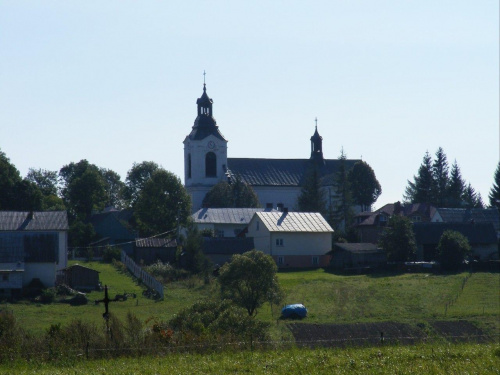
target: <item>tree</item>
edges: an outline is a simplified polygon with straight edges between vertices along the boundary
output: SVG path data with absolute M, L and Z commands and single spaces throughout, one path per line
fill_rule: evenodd
M 500 162 L 499 160 L 494 176 L 494 181 L 488 197 L 489 197 L 489 202 L 491 207 L 500 207 Z
M 207 272 L 211 262 L 208 259 L 203 253 L 202 249 L 203 245 L 203 239 L 201 233 L 197 229 L 197 227 L 190 222 L 187 226 L 187 231 L 186 238 L 182 247 L 181 262 L 182 267 L 194 273 Z
M 346 163 L 347 157 L 342 148 L 339 158 L 339 168 L 335 177 L 337 204 L 331 216 L 331 220 L 337 229 L 345 231 L 350 225 L 354 215 L 352 209 L 352 199 L 351 186 L 349 181 Z
M 258 308 L 262 306 L 265 302 L 272 302 L 277 303 L 283 296 L 277 277 L 277 267 L 272 257 L 256 250 L 252 250 L 241 255 L 237 254 L 232 257 L 230 262 L 225 264 L 220 271 L 219 280 L 222 296 L 234 301 L 238 305 L 245 308 L 250 316 L 256 315 Z
M 141 235 L 146 236 L 172 231 L 179 225 L 186 225 L 191 208 L 191 202 L 188 194 L 179 178 L 172 173 L 159 167 L 152 175 L 150 179 L 146 181 L 134 205 L 134 213 Z
M 311 164 L 306 174 L 305 181 L 297 200 L 298 207 L 298 211 L 303 212 L 321 212 L 324 216 L 326 205 L 325 193 L 321 186 L 320 173 L 318 166 L 315 164 Z
M 122 196 L 124 191 L 125 185 L 121 180 L 120 175 L 110 169 L 100 168 L 101 175 L 102 175 L 106 183 L 105 186 L 105 192 L 107 199 L 106 206 L 111 206 L 119 209 L 124 208 L 125 205 Z
M 71 219 L 86 220 L 91 216 L 93 210 L 100 211 L 105 207 L 107 202 L 106 189 L 106 182 L 99 168 L 95 165 L 91 164 L 86 160 L 82 160 L 77 163 L 71 163 L 61 168 L 59 174 L 63 182 L 63 186 L 61 191 L 64 202 L 67 208 Z
M 484 206 L 480 194 L 477 194 L 475 190 L 471 185 L 470 182 L 465 189 L 462 198 L 466 208 L 484 208 Z
M 37 186 L 42 195 L 42 209 L 47 211 L 52 210 L 66 210 L 63 200 L 58 195 L 58 175 L 57 171 L 52 171 L 41 169 L 36 169 L 30 168 L 26 177 L 26 179 Z
M 437 249 L 442 268 L 447 271 L 455 271 L 459 269 L 466 257 L 471 252 L 471 248 L 467 239 L 467 238 L 457 231 L 448 230 L 443 233 L 440 239 Z
M 439 147 L 435 155 L 435 159 L 432 168 L 432 175 L 434 183 L 432 185 L 432 198 L 431 202 L 440 207 L 444 207 L 447 199 L 447 191 L 449 180 L 448 174 L 449 170 L 448 165 L 447 158 L 442 148 Z
M 448 187 L 447 190 L 447 202 L 446 207 L 458 208 L 462 206 L 462 198 L 464 193 L 465 187 L 465 183 L 461 175 L 460 169 L 456 161 L 455 161 L 451 169 Z
M 159 169 L 159 165 L 154 162 L 150 161 L 145 161 L 139 164 L 134 163 L 132 167 L 128 172 L 126 177 L 124 190 L 123 192 L 123 196 L 129 206 L 133 206 L 139 197 L 140 194 L 146 183 L 152 176 L 155 171 Z
M 243 182 L 239 176 L 236 176 L 234 180 L 230 185 L 227 181 L 222 181 L 213 186 L 203 199 L 202 206 L 209 208 L 254 208 L 259 207 L 258 197 L 251 186 Z
M 404 262 L 413 259 L 416 253 L 416 243 L 411 221 L 406 217 L 397 215 L 393 215 L 389 220 L 387 227 L 384 229 L 379 242 L 379 246 L 385 250 L 389 261 Z
M 433 201 L 432 196 L 432 192 L 434 189 L 434 183 L 432 169 L 432 160 L 430 155 L 427 151 L 423 159 L 421 166 L 419 168 L 417 176 L 414 176 L 414 182 L 408 181 L 408 185 L 406 188 L 404 196 L 404 201 L 408 203 L 430 203 Z
M 22 179 L 18 170 L 10 161 L 6 154 L 0 150 L 0 210 L 22 210 L 26 211 L 31 210 L 39 210 L 42 206 L 42 194 L 36 185 L 27 179 Z
M 364 161 L 360 161 L 355 163 L 348 175 L 352 193 L 353 201 L 356 204 L 361 206 L 363 211 L 370 208 L 372 204 L 376 202 L 382 191 L 379 181 L 378 181 L 372 168 Z

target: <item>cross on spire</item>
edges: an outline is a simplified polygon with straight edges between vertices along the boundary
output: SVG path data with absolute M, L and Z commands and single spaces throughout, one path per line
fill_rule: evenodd
M 315 119 L 315 127 L 317 131 L 317 116 Z
M 203 73 L 204 79 L 204 86 L 205 84 L 205 78 L 206 74 L 205 69 Z

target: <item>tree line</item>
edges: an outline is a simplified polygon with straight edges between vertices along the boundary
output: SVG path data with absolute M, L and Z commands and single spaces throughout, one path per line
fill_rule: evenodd
M 64 165 L 59 171 L 30 168 L 25 178 L 21 177 L 20 173 L 0 149 L 0 210 L 34 211 L 67 210 L 70 228 L 69 246 L 86 246 L 95 239 L 95 233 L 89 219 L 93 213 L 102 211 L 107 207 L 114 207 L 118 209 L 132 209 L 134 214 L 130 225 L 142 236 L 149 236 L 173 230 L 178 224 L 185 225 L 190 214 L 191 201 L 180 179 L 154 162 L 149 161 L 134 163 L 123 182 L 119 174 L 109 169 L 102 168 L 85 160 Z

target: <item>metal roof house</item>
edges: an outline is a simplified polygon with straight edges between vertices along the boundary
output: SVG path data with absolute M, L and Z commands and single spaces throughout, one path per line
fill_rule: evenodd
M 270 208 L 265 209 L 261 208 L 203 208 L 191 215 L 193 222 L 200 231 L 206 229 L 213 230 L 215 237 L 235 237 L 244 235 L 245 230 L 253 216 L 257 212 L 267 211 L 265 212 L 277 211 Z
M 256 249 L 272 256 L 280 268 L 299 268 L 324 267 L 329 266 L 331 255 L 327 254 L 332 248 L 332 236 L 333 230 L 320 213 L 285 212 L 256 212 L 250 222 L 248 228 L 248 236 L 253 238 Z
M 0 292 L 5 295 L 10 295 L 18 293 L 22 287 L 28 284 L 34 279 L 39 278 L 45 287 L 51 287 L 55 285 L 56 273 L 67 266 L 67 233 L 69 229 L 66 211 L 33 212 L 5 211 L 0 211 Z

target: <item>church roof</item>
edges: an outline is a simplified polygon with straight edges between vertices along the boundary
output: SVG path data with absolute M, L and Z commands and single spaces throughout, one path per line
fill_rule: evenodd
M 250 158 L 228 158 L 228 168 L 232 176 L 238 175 L 244 183 L 254 186 L 302 186 L 308 169 L 312 165 L 310 159 L 272 159 Z M 341 161 L 337 159 L 324 160 L 324 164 L 319 165 L 319 169 L 323 186 L 329 186 L 334 184 L 335 176 L 340 166 Z M 359 160 L 345 160 L 347 171 Z
M 334 231 L 320 213 L 290 212 L 256 212 L 255 214 L 262 222 L 270 232 L 307 232 L 326 233 L 332 232 Z

